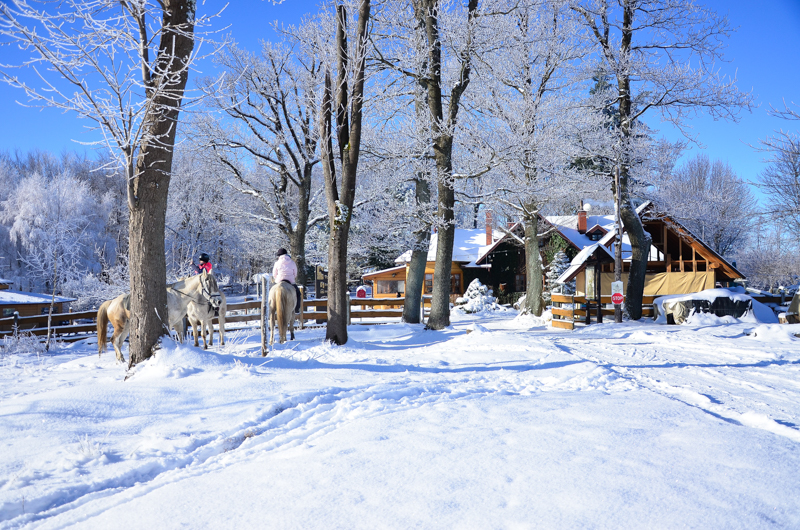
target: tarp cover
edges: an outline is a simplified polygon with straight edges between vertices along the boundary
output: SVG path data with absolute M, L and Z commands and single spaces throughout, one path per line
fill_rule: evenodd
M 752 300 L 734 300 L 727 297 L 721 296 L 710 301 L 706 299 L 695 299 L 664 302 L 664 308 L 669 324 L 671 319 L 677 324 L 681 324 L 693 313 L 712 313 L 719 317 L 730 315 L 736 318 L 740 318 L 747 312 L 752 310 Z
M 687 294 L 706 290 L 714 287 L 714 271 L 702 271 L 698 272 L 678 272 L 645 274 L 644 296 L 658 296 L 674 294 Z M 601 295 L 611 295 L 611 284 L 614 280 L 614 273 L 601 273 Z M 584 295 L 585 277 L 582 271 L 576 278 L 577 294 Z M 622 273 L 622 279 L 624 287 L 623 293 L 627 288 L 628 273 Z

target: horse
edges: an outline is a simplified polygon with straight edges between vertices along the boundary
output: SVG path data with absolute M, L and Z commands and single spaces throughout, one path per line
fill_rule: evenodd
M 179 281 L 167 287 L 168 326 L 176 329 L 180 341 L 184 334 L 183 320 L 190 302 L 209 303 L 216 308 L 220 303 L 220 295 L 216 280 L 213 274 L 205 272 Z M 122 344 L 129 334 L 130 318 L 130 294 L 123 294 L 112 300 L 103 303 L 98 311 L 97 320 L 98 350 L 100 356 L 105 349 L 107 340 L 107 326 L 109 322 L 114 326 L 114 332 L 112 338 L 112 343 L 118 361 L 125 362 L 121 350 Z
M 189 303 L 187 315 L 189 323 L 193 330 L 194 342 L 194 347 L 199 347 L 197 326 L 200 325 L 200 333 L 202 334 L 204 343 L 204 349 L 207 349 L 209 345 L 213 346 L 213 319 L 215 316 L 215 308 L 207 303 L 197 303 L 193 301 Z M 225 345 L 225 318 L 227 307 L 225 294 L 220 291 L 220 303 L 218 307 L 219 332 L 221 345 Z M 206 331 L 207 331 L 209 339 L 206 339 Z
M 270 337 L 270 348 L 273 344 L 275 331 L 274 326 L 277 321 L 279 332 L 279 342 L 282 344 L 286 342 L 286 331 L 288 326 L 291 336 L 291 340 L 295 340 L 294 331 L 294 310 L 297 299 L 295 288 L 287 282 L 281 281 L 270 288 L 269 295 L 269 303 L 270 317 L 269 321 Z M 267 355 L 265 351 L 263 355 Z

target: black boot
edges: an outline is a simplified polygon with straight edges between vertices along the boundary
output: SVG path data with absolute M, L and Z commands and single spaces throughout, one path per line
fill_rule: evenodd
M 295 313 L 299 315 L 302 302 L 301 293 L 299 288 L 296 284 L 292 284 L 295 289 L 296 293 L 296 300 L 297 300 L 295 308 Z

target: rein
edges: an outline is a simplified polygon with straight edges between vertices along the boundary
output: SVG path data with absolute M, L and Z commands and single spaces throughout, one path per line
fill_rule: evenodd
M 215 297 L 208 289 L 201 278 L 199 282 L 201 287 L 201 296 L 210 304 L 211 299 Z M 182 291 L 173 287 L 174 283 L 173 285 L 168 285 L 167 288 L 180 294 L 187 298 L 190 298 L 194 300 L 194 296 L 188 293 Z

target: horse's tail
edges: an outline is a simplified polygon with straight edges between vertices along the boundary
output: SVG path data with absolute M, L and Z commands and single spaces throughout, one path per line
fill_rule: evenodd
M 99 356 L 103 353 L 106 347 L 107 339 L 107 328 L 109 321 L 107 311 L 112 301 L 112 299 L 103 303 L 100 307 L 97 314 L 97 328 L 98 346 Z
M 286 297 L 284 288 L 282 284 L 281 284 L 278 292 L 276 298 L 276 318 L 278 323 L 279 329 L 281 332 L 286 328 L 287 324 L 286 314 L 287 312 L 286 305 Z

